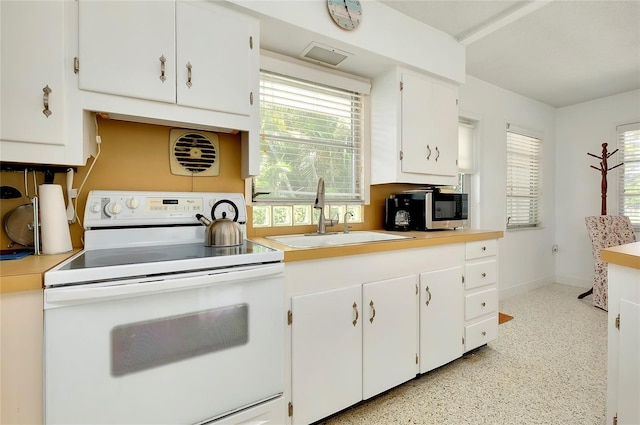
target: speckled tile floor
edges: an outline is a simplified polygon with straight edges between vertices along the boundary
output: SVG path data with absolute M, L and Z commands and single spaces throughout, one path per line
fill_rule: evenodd
M 603 425 L 605 421 L 606 400 L 607 312 L 591 306 L 591 296 L 579 301 L 577 297 L 585 289 L 561 284 L 553 284 L 522 294 L 516 295 L 500 301 L 500 311 L 512 315 L 514 319 L 499 326 L 499 336 L 497 340 L 464 357 L 382 394 L 321 422 L 322 425 L 421 424 L 498 424 L 502 425 L 521 424 Z

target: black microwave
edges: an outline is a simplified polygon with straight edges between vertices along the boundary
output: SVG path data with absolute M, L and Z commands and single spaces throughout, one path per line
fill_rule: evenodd
M 406 191 L 411 194 L 411 227 L 416 230 L 426 230 L 453 229 L 463 227 L 468 219 L 468 194 L 443 192 L 438 188 L 431 189 Z

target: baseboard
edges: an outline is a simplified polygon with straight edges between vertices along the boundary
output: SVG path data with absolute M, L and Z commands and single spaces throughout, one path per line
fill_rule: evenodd
M 592 287 L 593 283 L 592 279 L 576 278 L 578 277 L 560 275 L 556 275 L 555 282 L 559 283 L 583 288 L 588 289 Z
M 541 279 L 533 281 L 507 288 L 500 289 L 499 294 L 499 300 L 501 300 L 512 296 L 530 291 L 550 284 L 555 283 L 553 279 Z

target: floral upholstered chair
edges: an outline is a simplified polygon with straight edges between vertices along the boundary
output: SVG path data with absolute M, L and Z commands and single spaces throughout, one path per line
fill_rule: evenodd
M 607 263 L 602 261 L 600 257 L 600 251 L 605 248 L 635 242 L 635 235 L 633 227 L 629 218 L 625 216 L 617 215 L 586 216 L 585 221 L 589 236 L 592 243 L 592 252 L 594 260 L 593 295 L 593 305 L 602 309 L 608 310 L 608 304 Z

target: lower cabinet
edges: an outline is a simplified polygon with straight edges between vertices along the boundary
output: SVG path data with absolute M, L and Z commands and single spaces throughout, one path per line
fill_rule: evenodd
M 464 292 L 463 283 L 463 270 L 461 266 L 441 270 L 420 273 L 420 306 L 419 310 L 420 324 L 420 374 L 429 371 L 445 364 L 463 355 L 464 311 L 463 296 Z
M 292 388 L 293 424 L 308 424 L 382 392 L 413 378 L 417 372 L 417 343 L 416 276 L 412 275 L 306 295 L 291 298 L 292 325 Z
M 497 338 L 498 289 L 497 284 L 497 240 L 488 240 L 405 250 L 289 263 L 285 268 L 285 284 L 290 302 L 287 363 L 285 398 L 289 401 L 288 415 L 291 425 L 310 424 L 383 392 L 461 357 L 463 353 Z

